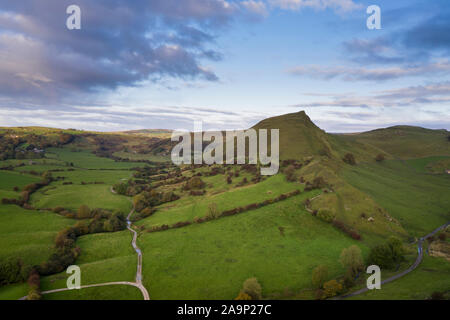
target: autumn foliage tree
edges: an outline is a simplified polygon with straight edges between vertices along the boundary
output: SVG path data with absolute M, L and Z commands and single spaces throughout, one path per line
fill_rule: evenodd
M 328 269 L 327 267 L 323 265 L 318 265 L 313 271 L 312 276 L 312 280 L 313 286 L 317 288 L 321 288 L 325 282 L 328 277 Z
M 341 283 L 336 280 L 331 280 L 323 284 L 323 291 L 325 298 L 328 298 L 333 297 L 340 293 L 342 291 L 343 287 Z
M 260 300 L 262 297 L 262 290 L 261 286 L 256 278 L 253 277 L 248 279 L 244 282 L 243 287 L 241 291 L 241 293 L 245 294 L 251 297 L 252 300 Z

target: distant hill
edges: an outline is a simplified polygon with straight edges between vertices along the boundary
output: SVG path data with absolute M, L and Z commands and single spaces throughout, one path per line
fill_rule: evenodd
M 413 158 L 433 156 L 450 156 L 450 143 L 449 139 L 450 133 L 446 130 L 434 130 L 411 126 L 396 126 L 352 135 L 340 136 L 345 140 L 355 142 L 365 143 L 380 149 L 389 154 L 395 157 L 404 158 Z

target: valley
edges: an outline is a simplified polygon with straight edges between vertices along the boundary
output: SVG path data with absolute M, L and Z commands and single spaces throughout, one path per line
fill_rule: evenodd
M 138 287 L 118 283 L 142 283 L 151 299 L 238 299 L 246 279 L 256 278 L 262 289 L 261 299 L 325 299 L 354 292 L 365 285 L 366 274 L 360 264 L 357 274 L 349 274 L 348 266 L 340 262 L 344 250 L 356 247 L 365 266 L 374 259 L 373 249 L 393 237 L 401 243 L 403 255 L 391 267 L 381 269 L 383 280 L 407 270 L 417 258 L 417 245 L 420 238 L 450 221 L 450 177 L 447 173 L 450 156 L 450 144 L 447 131 L 408 127 L 394 127 L 350 135 L 329 134 L 317 127 L 303 111 L 264 120 L 252 127 L 259 130 L 280 128 L 280 171 L 274 176 L 261 176 L 259 165 L 173 165 L 170 160 L 170 150 L 174 145 L 167 131 L 150 131 L 103 133 L 43 128 L 0 128 L 0 196 L 2 200 L 0 207 L 0 299 L 33 298 L 37 290 L 43 300 L 78 299 L 87 300 L 144 299 Z M 445 258 L 427 254 L 430 245 L 449 241 L 450 229 L 445 228 L 423 243 L 424 258 L 414 271 L 376 291 L 364 293 L 350 299 L 430 299 L 436 292 L 447 297 L 450 293 L 450 264 Z M 75 291 L 56 291 L 66 287 L 66 267 L 72 264 L 80 265 L 82 287 L 114 282 L 118 285 L 85 288 Z M 319 286 L 311 278 L 318 266 L 324 266 L 328 272 Z M 35 269 L 40 275 L 39 288 L 32 288 L 27 282 L 30 271 Z M 142 279 L 137 276 L 139 251 L 142 255 Z M 324 287 L 328 282 L 342 286 L 332 292 Z

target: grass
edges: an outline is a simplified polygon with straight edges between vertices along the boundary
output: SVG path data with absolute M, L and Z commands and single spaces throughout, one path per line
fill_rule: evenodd
M 212 203 L 216 203 L 217 207 L 220 212 L 242 206 L 257 202 L 261 202 L 265 200 L 274 198 L 280 194 L 302 188 L 300 184 L 286 182 L 284 175 L 277 175 L 269 178 L 263 182 L 236 189 L 223 193 L 202 197 L 189 196 L 163 206 L 152 216 L 138 223 L 138 225 L 150 226 L 164 224 L 170 224 L 181 221 L 192 220 L 196 217 L 202 217 L 206 215 L 208 211 L 208 206 Z M 220 181 L 225 181 L 224 177 L 220 175 Z
M 137 288 L 132 286 L 124 285 L 115 285 L 113 286 L 86 288 L 78 290 L 73 290 L 55 293 L 47 294 L 43 296 L 43 300 L 144 300 L 141 291 Z
M 14 205 L 0 205 L 0 244 L 0 261 L 9 257 L 21 258 L 25 264 L 32 265 L 39 264 L 47 260 L 51 253 L 54 245 L 54 239 L 57 233 L 64 228 L 73 224 L 75 221 L 47 212 L 41 212 L 30 210 L 26 210 Z
M 433 292 L 448 292 L 450 289 L 450 280 L 449 276 L 450 272 L 450 263 L 443 258 L 436 258 L 425 255 L 421 264 L 417 269 L 401 278 L 394 281 L 394 282 L 383 285 L 380 290 L 373 290 L 350 299 L 378 300 L 422 300 L 429 299 Z
M 445 157 L 439 156 L 441 157 L 430 157 L 414 159 L 407 160 L 406 163 L 415 169 L 419 172 L 424 173 L 445 173 L 445 169 L 446 170 L 450 169 L 450 157 Z
M 130 169 L 134 167 L 138 167 L 146 165 L 144 163 L 122 162 L 117 162 L 111 159 L 107 158 L 98 157 L 94 154 L 88 151 L 72 151 L 68 147 L 64 148 L 51 148 L 47 150 L 47 156 L 57 160 L 69 163 L 73 163 L 75 167 L 90 169 Z
M 358 189 L 361 190 L 370 196 L 380 205 L 389 212 L 389 214 L 399 220 L 405 229 L 413 236 L 421 236 L 433 230 L 446 222 L 450 220 L 450 180 L 448 176 L 422 174 L 401 162 L 402 161 L 393 160 L 378 164 L 362 164 L 355 167 L 347 168 L 342 173 L 343 178 Z
M 311 271 L 319 264 L 328 265 L 330 277 L 338 276 L 344 271 L 338 261 L 342 249 L 357 243 L 366 254 L 367 249 L 364 245 L 346 236 L 328 224 L 322 222 L 302 209 L 302 201 L 311 194 L 306 193 L 281 202 L 234 216 L 223 218 L 202 224 L 196 224 L 186 227 L 162 232 L 142 234 L 137 243 L 143 249 L 144 283 L 154 299 L 234 299 L 247 278 L 256 277 L 262 286 L 264 297 L 283 292 L 286 288 L 296 291 L 311 287 Z M 284 236 L 280 232 L 279 227 L 284 227 Z
M 450 144 L 447 138 L 449 133 L 445 130 L 433 130 L 416 127 L 406 126 L 397 126 L 384 129 L 379 129 L 359 134 L 342 136 L 349 141 L 355 141 L 365 143 L 384 151 L 393 156 L 404 159 L 417 158 L 421 158 L 433 156 L 450 156 Z
M 81 285 L 95 284 L 99 283 L 121 281 L 135 281 L 136 270 L 137 266 L 137 256 L 131 246 L 131 233 L 127 230 L 117 232 L 88 235 L 78 238 L 77 244 L 81 249 L 81 254 L 75 264 L 79 266 L 81 270 Z M 42 278 L 41 283 L 41 288 L 43 291 L 66 287 L 66 282 L 69 275 L 62 273 Z M 85 299 L 90 299 L 90 296 L 86 296 Z
M 43 180 L 39 177 L 19 173 L 11 171 L 0 171 L 0 189 L 2 190 L 13 191 L 14 187 L 18 187 L 20 191 L 24 188 L 23 187 L 29 184 L 38 182 Z
M 101 184 L 99 185 L 51 185 L 41 189 L 34 193 L 31 198 L 31 204 L 37 208 L 54 208 L 58 206 L 75 211 L 82 205 L 84 204 L 92 208 L 100 208 L 120 211 L 127 214 L 132 208 L 131 202 L 127 198 L 118 196 L 111 193 L 110 186 Z
M 65 179 L 61 181 L 55 182 L 51 185 L 61 185 L 65 182 L 71 182 L 74 184 L 81 184 L 82 182 L 89 183 L 98 182 L 102 182 L 108 185 L 113 185 L 123 179 L 127 180 L 132 177 L 132 172 L 127 170 L 97 170 L 75 169 L 75 171 L 54 172 L 53 175 L 55 177 L 64 177 Z

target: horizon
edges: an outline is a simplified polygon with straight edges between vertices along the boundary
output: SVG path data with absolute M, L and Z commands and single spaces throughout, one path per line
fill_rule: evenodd
M 166 131 L 170 133 L 178 129 L 156 128 L 141 128 L 129 130 L 109 131 L 88 130 L 80 128 L 70 127 L 63 128 L 61 127 L 34 126 L 0 126 L 0 129 L 28 128 L 41 128 L 59 130 L 72 130 L 89 132 L 108 133 L 131 133 L 141 131 Z M 371 129 L 364 131 L 352 131 L 334 132 L 325 130 L 319 126 L 319 128 L 329 134 L 358 134 L 372 131 L 376 130 L 393 128 L 398 127 L 404 127 L 419 128 L 429 130 L 434 130 L 439 131 L 441 130 L 450 131 L 446 128 L 429 128 L 415 125 L 403 124 L 396 124 L 389 126 L 382 126 L 377 128 Z M 275 117 L 303 112 L 304 110 L 296 112 L 285 114 L 275 115 L 271 117 L 260 120 L 252 124 L 246 128 L 220 129 L 220 131 L 235 130 L 245 130 L 249 129 L 253 127 L 263 120 Z M 212 129 L 210 130 L 203 130 L 203 132 L 216 130 Z M 310 120 L 315 124 L 314 118 Z M 190 130 L 191 133 L 196 131 Z M 305 114 L 309 117 L 306 111 Z

